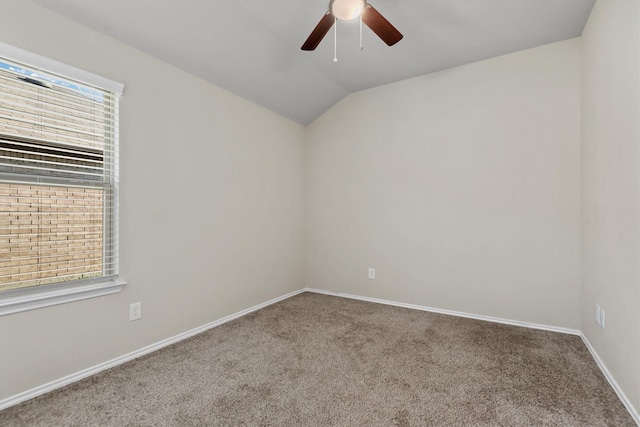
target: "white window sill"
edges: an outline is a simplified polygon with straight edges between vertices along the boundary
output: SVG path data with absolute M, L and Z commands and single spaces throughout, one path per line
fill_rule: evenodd
M 0 296 L 0 316 L 55 305 L 111 294 L 120 292 L 126 283 L 125 281 L 117 280 L 105 282 L 84 285 L 47 291 L 37 291 L 22 295 L 6 297 Z

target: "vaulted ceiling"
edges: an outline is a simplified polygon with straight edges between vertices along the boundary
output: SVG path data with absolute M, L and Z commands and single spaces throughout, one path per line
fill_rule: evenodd
M 365 26 L 364 32 L 364 50 L 359 50 L 359 22 L 339 22 L 337 29 L 337 63 L 333 62 L 334 39 L 332 30 L 313 52 L 300 51 L 301 45 L 327 10 L 328 0 L 33 0 L 37 3 L 139 49 L 286 117 L 305 125 L 311 122 L 345 96 L 352 92 L 545 44 L 580 36 L 595 0 L 370 0 L 371 4 L 405 36 L 398 44 L 390 48 Z

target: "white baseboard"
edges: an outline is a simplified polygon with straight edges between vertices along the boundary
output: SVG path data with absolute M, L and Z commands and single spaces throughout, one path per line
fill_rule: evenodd
M 0 400 L 0 410 L 2 410 L 41 395 L 75 382 L 142 356 L 193 336 L 270 305 L 304 292 L 305 290 L 301 289 L 233 314 L 207 324 L 166 339 L 124 355 L 64 377 L 7 398 Z
M 328 291 L 310 288 L 305 288 L 305 291 L 352 299 L 394 306 L 411 309 L 461 317 L 510 325 L 562 333 L 581 336 L 581 331 L 573 329 L 559 327 L 506 319 L 474 314 L 449 310 L 441 309 L 425 306 L 397 302 L 381 299 L 373 298 L 341 293 L 336 293 Z
M 620 399 L 638 426 L 640 426 L 640 415 L 629 400 L 611 374 L 604 363 L 583 333 L 581 333 L 580 336 L 605 377 Z

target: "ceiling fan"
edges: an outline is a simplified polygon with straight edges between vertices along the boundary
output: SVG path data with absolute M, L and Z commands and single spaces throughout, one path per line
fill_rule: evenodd
M 315 50 L 324 37 L 337 20 L 346 21 L 350 21 L 360 17 L 362 22 L 365 24 L 388 45 L 391 46 L 395 44 L 404 37 L 396 28 L 365 0 L 330 0 L 329 9 L 325 14 L 300 49 L 310 51 Z

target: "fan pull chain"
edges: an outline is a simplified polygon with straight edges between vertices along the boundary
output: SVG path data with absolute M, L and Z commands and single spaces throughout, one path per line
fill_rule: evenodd
M 337 59 L 337 22 L 338 22 L 337 18 L 335 18 L 334 27 L 334 57 L 333 61 L 335 64 L 338 60 Z
M 363 44 L 362 21 L 362 14 L 361 12 L 359 21 L 360 20 L 359 24 L 360 28 L 359 27 L 360 33 L 360 50 L 362 51 L 364 47 L 363 48 Z

